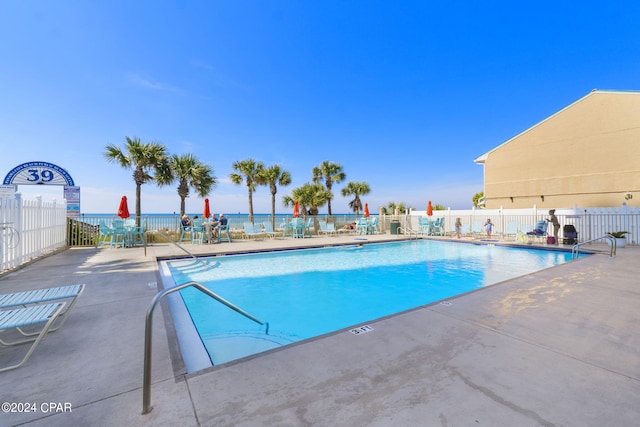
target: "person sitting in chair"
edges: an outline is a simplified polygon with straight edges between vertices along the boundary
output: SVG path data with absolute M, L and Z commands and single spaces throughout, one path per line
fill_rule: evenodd
M 213 237 L 215 240 L 218 236 L 218 232 L 219 226 L 223 226 L 223 227 L 227 225 L 227 218 L 221 213 L 217 221 L 212 222 L 212 231 Z

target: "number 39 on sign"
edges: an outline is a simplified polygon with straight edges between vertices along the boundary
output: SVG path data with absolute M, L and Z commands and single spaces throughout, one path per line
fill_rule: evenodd
M 373 328 L 368 325 L 365 325 L 360 327 L 352 329 L 350 331 L 352 334 L 357 335 L 369 332 L 374 330 L 374 328 Z

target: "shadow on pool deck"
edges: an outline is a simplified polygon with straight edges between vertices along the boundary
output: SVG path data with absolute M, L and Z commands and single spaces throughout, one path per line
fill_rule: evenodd
M 343 331 L 242 361 L 188 375 L 182 373 L 180 363 L 171 361 L 176 350 L 159 309 L 154 317 L 152 413 L 141 416 L 145 312 L 157 291 L 152 285 L 158 281 L 156 256 L 183 255 L 172 245 L 157 245 L 142 249 L 72 249 L 50 256 L 0 278 L 0 293 L 84 282 L 88 286 L 63 328 L 44 339 L 24 367 L 0 374 L 0 402 L 30 403 L 31 413 L 0 413 L 0 425 L 176 426 L 267 425 L 290 426 L 380 426 L 397 425 L 574 426 L 635 425 L 640 414 L 640 309 L 640 247 L 619 249 L 617 258 L 598 255 L 479 290 L 447 301 L 368 323 L 375 330 L 359 336 Z M 185 245 L 195 253 L 263 249 L 303 244 L 362 243 L 347 237 L 274 240 L 213 245 Z M 22 355 L 23 347 L 0 348 L 0 364 L 7 365 Z M 69 403 L 72 412 L 54 412 Z

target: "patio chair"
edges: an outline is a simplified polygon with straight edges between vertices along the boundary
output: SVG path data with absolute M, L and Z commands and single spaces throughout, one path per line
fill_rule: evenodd
M 357 220 L 356 227 L 356 234 L 367 234 L 368 232 L 368 223 L 366 217 L 362 217 Z
M 378 227 L 378 219 L 377 217 L 373 217 L 368 224 L 367 231 L 368 234 L 376 234 L 379 232 Z
M 196 243 L 203 244 L 205 237 L 205 229 L 203 225 L 203 221 L 200 219 L 194 219 L 192 224 L 191 237 L 191 243 Z
M 282 230 L 282 236 L 283 238 L 286 237 L 287 233 L 289 233 L 291 232 L 291 228 L 289 222 L 288 224 L 286 220 L 282 220 L 282 221 L 277 228 L 277 230 Z
M 308 231 L 309 237 L 312 237 L 312 231 L 314 223 L 314 219 L 312 218 L 308 218 L 307 221 L 304 226 L 304 231 L 305 235 Z
M 37 337 L 11 342 L 0 339 L 0 344 L 7 346 L 17 345 L 30 342 L 31 346 L 22 360 L 17 364 L 0 368 L 0 372 L 2 372 L 17 368 L 25 364 L 39 343 L 49 330 L 64 309 L 65 302 L 49 304 L 37 305 L 24 308 L 20 308 L 4 311 L 0 311 L 0 333 L 14 329 L 18 329 L 33 325 L 44 323 L 44 325 L 40 331 L 36 333 Z
M 63 325 L 71 310 L 84 290 L 86 284 L 76 284 L 64 286 L 26 291 L 0 295 L 0 309 L 20 307 L 54 301 L 70 300 L 66 309 L 61 315 L 60 321 L 55 327 L 50 330 L 52 332 L 57 330 Z M 24 336 L 32 336 L 38 334 L 23 331 L 18 328 L 18 331 Z
M 217 240 L 219 244 L 221 240 L 225 240 L 230 243 L 232 242 L 232 241 L 229 229 L 229 225 L 228 223 L 226 224 L 219 224 L 217 227 Z
M 98 246 L 105 245 L 109 244 L 113 238 L 113 229 L 106 224 L 106 221 L 101 219 L 99 222 L 98 232 L 100 232 L 96 241 L 96 249 Z
M 138 226 L 135 219 L 126 219 L 125 222 L 125 228 L 127 232 L 127 240 L 130 245 L 135 245 L 139 241 L 146 245 L 146 239 L 145 235 L 147 230 L 142 226 Z
M 123 247 L 125 247 L 127 243 L 127 232 L 125 226 L 124 220 L 120 219 L 114 219 L 112 222 L 112 234 L 111 238 L 110 247 L 116 247 L 120 244 Z
M 436 218 L 431 227 L 431 235 L 445 236 L 444 220 L 444 217 L 438 217 L 440 218 Z
M 418 234 L 423 235 L 430 235 L 431 231 L 431 223 L 428 218 L 424 217 L 420 217 L 419 219 L 418 217 Z
M 297 238 L 304 238 L 305 236 L 305 225 L 302 219 L 303 218 L 293 218 L 290 223 L 292 237 Z

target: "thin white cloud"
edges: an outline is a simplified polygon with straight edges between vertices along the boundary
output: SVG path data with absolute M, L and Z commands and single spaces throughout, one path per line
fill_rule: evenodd
M 153 90 L 168 92 L 179 93 L 183 91 L 176 87 L 159 82 L 154 81 L 144 78 L 137 74 L 132 74 L 128 76 L 128 81 L 135 86 Z

